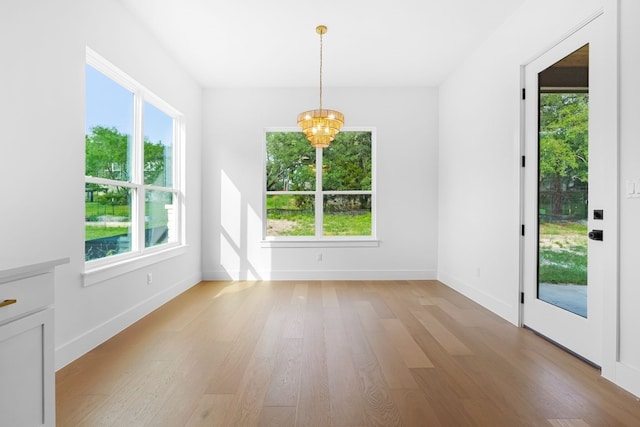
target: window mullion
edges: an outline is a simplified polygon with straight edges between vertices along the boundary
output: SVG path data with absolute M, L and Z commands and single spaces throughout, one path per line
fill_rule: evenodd
M 85 182 L 88 183 L 103 185 L 115 186 L 129 188 L 136 188 L 136 185 L 129 182 L 121 181 L 112 179 L 98 178 L 89 176 L 85 176 Z
M 322 184 L 323 152 L 323 148 L 316 148 L 316 178 L 315 209 L 315 237 L 321 237 L 323 233 L 323 188 Z
M 174 216 L 173 229 L 173 235 L 169 232 L 169 242 L 174 236 L 176 241 L 182 241 L 185 234 L 184 225 L 182 220 L 183 216 L 182 204 L 183 202 L 183 193 L 178 189 L 182 188 L 183 180 L 183 174 L 184 170 L 181 166 L 183 155 L 182 146 L 174 143 L 172 150 L 172 181 L 174 197 L 174 208 L 172 212 Z M 174 117 L 173 122 L 173 141 L 180 141 L 182 137 L 181 133 L 183 132 L 182 120 L 178 119 Z
M 133 210 L 132 220 L 133 224 L 133 228 L 132 235 L 135 236 L 132 246 L 132 251 L 141 251 L 144 249 L 145 233 L 145 199 L 144 178 L 144 123 L 143 110 L 144 100 L 142 95 L 139 91 L 135 93 L 134 102 L 134 128 L 133 143 L 132 180 L 136 187 L 133 196 L 132 206 Z

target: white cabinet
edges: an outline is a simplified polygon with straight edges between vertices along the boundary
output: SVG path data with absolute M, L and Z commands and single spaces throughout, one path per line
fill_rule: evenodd
M 54 266 L 68 262 L 66 258 L 27 266 L 0 269 L 0 425 L 15 426 L 55 426 L 55 382 L 53 317 L 54 275 Z

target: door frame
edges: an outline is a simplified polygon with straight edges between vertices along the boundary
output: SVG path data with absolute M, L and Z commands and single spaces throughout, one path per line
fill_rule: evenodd
M 604 123 L 604 132 L 612 150 L 611 155 L 606 160 L 606 167 L 615 171 L 609 174 L 610 180 L 606 185 L 613 190 L 605 195 L 604 209 L 608 211 L 607 230 L 607 238 L 610 242 L 610 248 L 604 256 L 603 279 L 601 302 L 601 372 L 602 376 L 616 382 L 619 365 L 619 267 L 619 144 L 619 45 L 618 40 L 619 0 L 603 0 L 604 6 L 585 18 L 556 40 L 542 49 L 520 65 L 520 86 L 523 90 L 526 86 L 526 67 L 543 55 L 572 36 L 597 18 L 604 20 L 602 36 L 607 47 L 604 57 L 606 72 L 605 85 L 608 96 L 603 102 L 603 107 L 599 112 Z M 520 327 L 524 326 L 524 305 L 520 299 L 524 291 L 525 236 L 521 233 L 519 249 L 519 298 L 518 321 Z M 526 224 L 525 200 L 527 196 L 525 189 L 525 167 L 535 167 L 530 164 L 525 165 L 521 164 L 519 168 L 520 183 L 519 190 L 519 219 L 525 231 Z M 525 159 L 526 123 L 525 99 L 521 96 L 519 116 L 519 159 Z

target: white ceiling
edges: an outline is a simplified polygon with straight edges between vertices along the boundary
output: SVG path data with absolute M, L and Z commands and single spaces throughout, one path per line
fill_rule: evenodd
M 316 25 L 323 24 L 329 28 L 324 40 L 323 82 L 325 86 L 362 87 L 407 86 L 436 86 L 511 14 L 526 0 L 207 0 L 120 0 L 124 5 L 152 32 L 173 56 L 205 87 L 301 87 L 318 86 L 319 37 L 315 30 Z

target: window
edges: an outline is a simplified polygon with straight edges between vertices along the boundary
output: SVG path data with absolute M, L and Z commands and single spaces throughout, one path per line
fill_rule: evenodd
M 374 239 L 374 202 L 375 198 L 373 164 L 374 132 L 370 130 L 342 130 L 329 147 L 324 149 L 314 149 L 301 132 L 285 131 L 266 131 L 265 232 L 266 239 L 307 240 Z
M 133 258 L 181 243 L 181 194 L 177 179 L 180 118 L 176 111 L 95 53 L 88 51 L 86 70 L 85 163 L 85 261 L 99 266 L 124 259 Z

